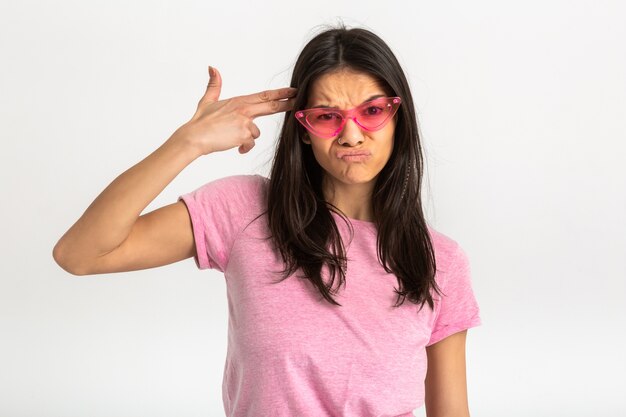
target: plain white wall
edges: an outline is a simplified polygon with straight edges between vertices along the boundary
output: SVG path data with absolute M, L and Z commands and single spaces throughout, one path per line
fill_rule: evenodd
M 625 334 L 626 172 L 623 163 L 626 152 L 626 33 L 624 4 L 618 1 L 492 1 L 316 2 L 98 1 L 0 1 L 0 85 L 2 213 L 0 304 L 0 415 L 16 417 L 222 416 L 221 381 L 226 349 L 227 307 L 223 277 L 218 271 L 198 271 L 192 259 L 157 269 L 76 278 L 55 265 L 52 256 L 53 245 L 112 180 L 152 152 L 192 115 L 208 81 L 207 65 L 217 66 L 223 77 L 222 98 L 287 86 L 296 57 L 321 24 L 344 23 L 373 30 L 391 46 L 407 73 L 415 100 L 427 158 L 426 206 L 431 225 L 459 242 L 470 255 L 475 290 L 484 324 L 468 332 L 467 359 L 469 400 L 473 416 L 561 416 L 624 415 Z M 262 133 L 253 151 L 243 157 L 234 149 L 198 159 L 178 176 L 143 212 L 151 211 L 213 179 L 237 173 L 267 173 L 282 114 L 255 119 Z

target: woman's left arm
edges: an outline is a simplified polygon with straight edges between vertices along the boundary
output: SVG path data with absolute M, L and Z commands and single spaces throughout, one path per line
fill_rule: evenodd
M 426 347 L 428 366 L 425 382 L 425 404 L 427 417 L 470 417 L 469 411 L 467 393 L 465 350 L 467 329 L 453 334 L 430 346 Z

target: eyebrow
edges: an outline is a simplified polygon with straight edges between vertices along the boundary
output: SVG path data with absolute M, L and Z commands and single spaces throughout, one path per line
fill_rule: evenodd
M 374 95 L 365 100 L 362 104 L 371 100 L 382 97 L 386 97 L 385 96 L 384 94 L 377 94 L 375 95 Z M 331 108 L 338 109 L 338 106 L 319 105 L 311 107 L 312 108 Z

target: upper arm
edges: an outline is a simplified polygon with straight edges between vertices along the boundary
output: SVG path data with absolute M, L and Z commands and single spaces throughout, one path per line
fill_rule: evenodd
M 100 256 L 89 263 L 79 275 L 86 275 L 139 270 L 157 267 L 173 263 L 193 256 L 195 252 L 195 245 L 192 226 L 188 211 L 183 200 L 167 205 L 138 217 L 129 235 L 123 243 L 112 251 Z
M 428 417 L 443 417 L 454 416 L 469 417 L 469 411 L 467 395 L 465 349 L 467 329 L 453 334 L 426 348 L 428 364 L 425 385 L 425 397 L 426 413 Z

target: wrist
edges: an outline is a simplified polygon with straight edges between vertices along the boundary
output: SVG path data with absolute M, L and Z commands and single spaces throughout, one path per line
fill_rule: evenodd
M 189 141 L 189 136 L 186 132 L 186 125 L 183 125 L 176 130 L 171 136 L 168 140 L 173 148 L 179 153 L 183 155 L 190 163 L 199 157 L 203 155 L 200 149 L 190 140 Z

